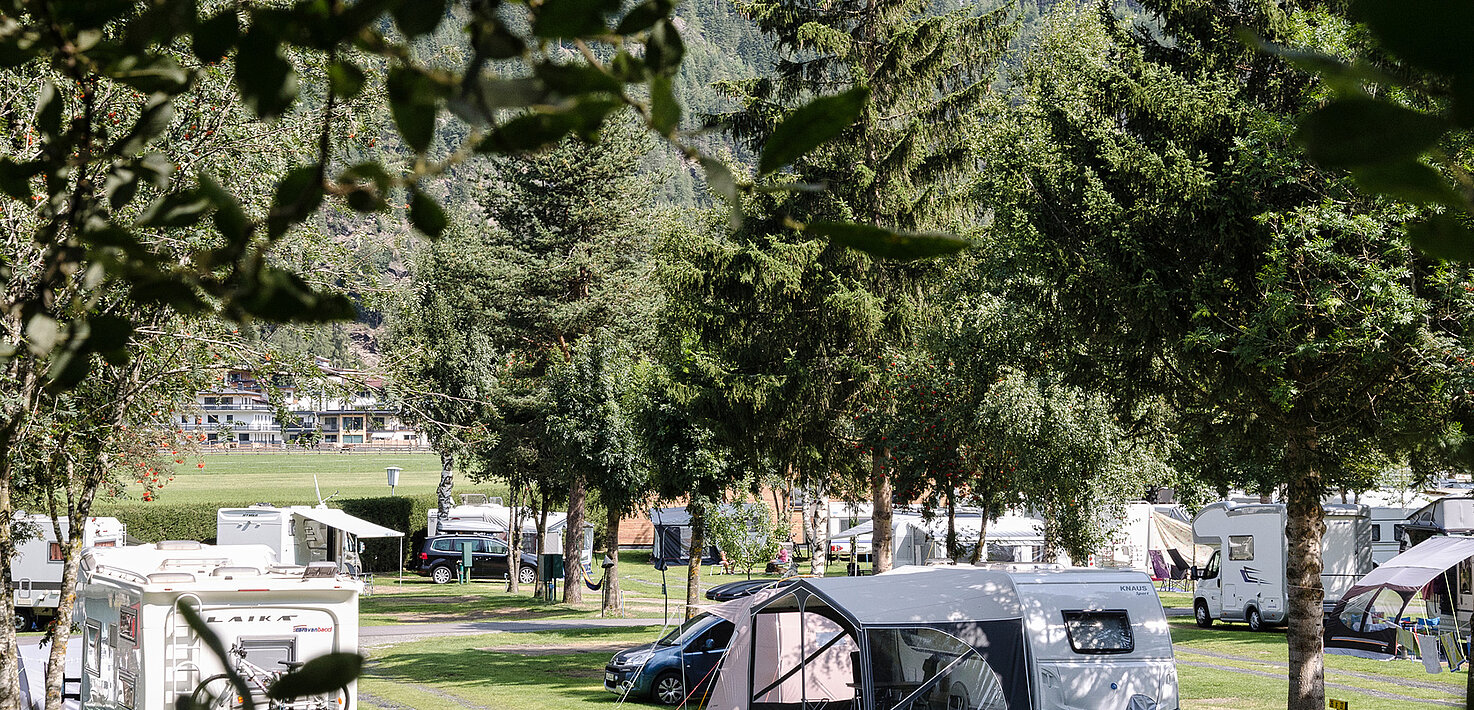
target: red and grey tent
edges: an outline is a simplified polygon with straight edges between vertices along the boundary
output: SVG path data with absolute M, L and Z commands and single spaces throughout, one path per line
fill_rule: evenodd
M 1395 657 L 1398 630 L 1406 618 L 1409 605 L 1418 593 L 1474 554 L 1474 537 L 1441 536 L 1428 539 L 1391 559 L 1357 581 L 1336 605 L 1325 626 L 1325 652 L 1379 659 Z

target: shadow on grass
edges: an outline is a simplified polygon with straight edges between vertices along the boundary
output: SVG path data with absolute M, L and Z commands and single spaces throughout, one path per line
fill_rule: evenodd
M 558 604 L 551 604 L 522 594 L 512 595 L 503 590 L 475 589 L 470 586 L 446 585 L 433 590 L 440 593 L 386 594 L 360 598 L 360 614 L 364 616 L 379 615 L 390 615 L 403 622 L 433 622 L 501 619 L 505 620 L 575 618 L 590 616 L 597 611 Z

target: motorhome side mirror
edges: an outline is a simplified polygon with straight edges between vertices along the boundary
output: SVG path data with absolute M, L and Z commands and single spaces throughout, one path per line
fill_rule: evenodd
M 1190 575 L 1189 575 L 1192 580 L 1201 580 L 1203 577 L 1203 569 L 1194 567 L 1190 569 Z
M 705 639 L 704 648 L 707 650 L 711 650 L 715 648 L 716 644 L 715 639 L 711 638 Z

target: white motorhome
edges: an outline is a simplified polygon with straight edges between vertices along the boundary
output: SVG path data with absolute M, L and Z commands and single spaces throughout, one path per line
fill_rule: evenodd
M 214 691 L 228 665 L 253 678 L 264 679 L 285 669 L 284 663 L 299 663 L 331 652 L 357 652 L 359 582 L 336 574 L 331 562 L 302 566 L 276 564 L 272 551 L 261 545 L 209 546 L 194 542 L 161 542 L 153 545 L 89 550 L 83 557 L 79 601 L 83 659 L 82 689 L 83 707 L 113 710 L 174 707 L 177 698 L 193 696 L 203 685 Z M 192 605 L 225 647 L 239 651 L 224 662 L 209 650 L 177 609 L 178 604 Z M 356 685 L 350 685 L 330 700 L 340 708 L 355 707 Z
M 342 511 L 324 506 L 292 506 L 279 508 L 264 503 L 244 508 L 217 509 L 217 543 L 221 545 L 264 545 L 271 549 L 278 564 L 306 565 L 315 562 L 330 562 L 351 575 L 357 576 L 363 569 L 358 540 L 376 538 L 403 538 L 403 533 L 357 518 Z
M 11 561 L 11 576 L 14 586 L 15 626 L 18 631 L 44 625 L 54 615 L 60 599 L 63 562 L 63 552 L 50 516 L 18 514 L 16 518 L 18 532 L 23 536 L 18 542 L 15 554 Z M 82 530 L 84 547 L 121 547 L 125 542 L 125 526 L 115 517 L 90 517 Z M 63 536 L 70 535 L 69 521 L 65 516 L 57 520 Z
M 1204 507 L 1193 521 L 1194 542 L 1214 549 L 1205 566 L 1199 570 L 1194 587 L 1194 611 L 1198 626 L 1209 627 L 1214 620 L 1243 621 L 1254 631 L 1288 622 L 1288 548 L 1286 532 L 1287 514 L 1284 504 L 1217 502 Z M 1326 529 L 1322 541 L 1323 569 L 1321 579 L 1328 609 L 1359 579 L 1372 569 L 1371 522 L 1369 509 L 1364 505 L 1330 504 L 1324 505 Z
M 1174 656 L 1166 617 L 1149 578 L 1141 572 L 1020 565 L 908 567 L 872 577 L 800 579 L 790 585 L 723 604 L 707 610 L 736 624 L 708 706 L 709 710 L 800 710 L 807 707 L 860 708 L 1006 708 L 1037 710 L 1153 708 L 1171 710 L 1179 708 Z

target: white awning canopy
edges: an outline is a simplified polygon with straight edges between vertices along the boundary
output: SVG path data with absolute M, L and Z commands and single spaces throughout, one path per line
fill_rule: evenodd
M 341 510 L 322 507 L 292 509 L 292 513 L 353 535 L 359 538 L 380 538 L 403 537 L 403 533 L 355 517 Z

